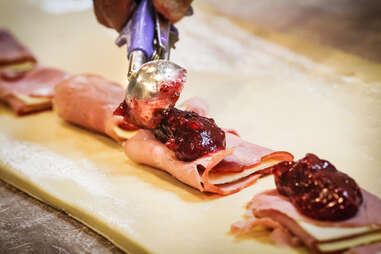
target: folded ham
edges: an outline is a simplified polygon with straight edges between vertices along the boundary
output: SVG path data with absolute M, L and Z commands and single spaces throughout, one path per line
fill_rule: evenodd
M 24 72 L 18 72 L 10 71 L 2 72 L 0 76 L 0 100 L 10 105 L 15 112 L 20 115 L 43 110 L 51 108 L 51 101 L 54 94 L 54 87 L 59 83 L 70 76 L 66 73 L 55 68 L 51 68 L 38 66 L 31 70 Z
M 125 92 L 123 87 L 117 83 L 111 82 L 97 75 L 83 74 L 85 75 L 75 75 L 61 83 L 55 88 L 54 107 L 60 117 L 67 121 L 81 126 L 107 135 L 117 141 L 121 141 L 129 137 L 135 133 L 136 128 L 132 125 L 125 121 L 123 117 L 118 115 L 114 115 L 113 112 L 124 98 Z
M 210 192 L 225 195 L 237 192 L 255 182 L 262 176 L 270 172 L 265 170 L 280 162 L 285 160 L 289 161 L 293 160 L 293 156 L 287 152 L 276 152 L 271 150 L 254 144 L 248 143 L 232 133 L 226 132 L 226 149 L 212 153 L 190 162 L 181 161 L 177 159 L 173 151 L 157 140 L 150 130 L 139 130 L 136 135 L 126 141 L 123 145 L 126 154 L 132 161 L 161 169 L 169 173 L 184 183 L 189 185 L 203 192 Z
M 37 61 L 30 51 L 23 45 L 8 31 L 4 29 L 0 29 L 0 66 L 28 62 L 36 63 Z
M 192 111 L 198 114 L 198 115 L 206 117 L 209 112 L 209 104 L 203 99 L 199 97 L 193 97 L 189 99 L 180 104 L 178 108 L 182 110 L 188 111 Z
M 367 244 L 376 241 L 381 241 L 381 200 L 374 195 L 364 190 L 362 192 L 364 200 L 357 214 L 352 218 L 342 221 L 331 222 L 314 220 L 301 214 L 298 211 L 287 198 L 281 195 L 275 190 L 271 190 L 256 195 L 248 205 L 248 219 L 233 224 L 231 228 L 232 232 L 246 232 L 259 225 L 272 229 L 271 238 L 277 243 L 285 243 L 292 245 L 298 242 L 295 238 L 297 238 L 314 251 L 324 253 L 339 252 L 354 246 L 362 244 Z M 281 231 L 283 234 L 273 234 L 277 231 Z

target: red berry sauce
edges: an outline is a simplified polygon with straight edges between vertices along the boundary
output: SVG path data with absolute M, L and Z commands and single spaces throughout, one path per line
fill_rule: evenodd
M 114 115 L 118 115 L 123 116 L 124 120 L 124 122 L 119 123 L 119 127 L 125 130 L 137 130 L 138 128 L 132 123 L 131 123 L 127 117 L 127 113 L 128 111 L 127 107 L 128 107 L 124 100 L 114 111 L 113 113 Z
M 353 179 L 344 173 L 339 171 L 328 161 L 322 160 L 313 154 L 308 154 L 303 158 L 296 162 L 283 162 L 276 165 L 273 170 L 276 185 L 278 192 L 282 195 L 287 196 L 297 209 L 303 214 L 314 219 L 326 221 L 338 221 L 348 219 L 354 216 L 357 212 L 363 200 L 360 188 Z
M 185 161 L 191 161 L 210 153 L 226 148 L 225 132 L 215 124 L 214 119 L 203 117 L 194 112 L 184 111 L 174 108 L 169 108 L 162 113 L 162 119 L 158 127 L 153 130 L 155 137 L 167 146 L 167 147 L 175 152 L 177 159 Z

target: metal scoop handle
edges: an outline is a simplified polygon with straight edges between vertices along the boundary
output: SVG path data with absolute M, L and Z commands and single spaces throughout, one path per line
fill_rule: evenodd
M 169 60 L 170 54 L 170 48 L 178 39 L 178 31 L 170 22 L 156 11 L 153 6 L 151 0 L 142 0 L 139 4 L 136 10 L 121 32 L 116 41 L 117 46 L 129 45 L 127 49 L 129 62 L 128 75 L 129 81 L 134 76 L 142 65 L 148 61 L 161 59 L 165 60 Z
M 170 47 L 171 23 L 166 19 L 159 15 L 157 11 L 155 11 L 156 30 L 157 40 L 157 44 L 156 48 L 159 59 L 168 60 L 169 60 L 170 54 Z
M 154 53 L 153 42 L 155 34 L 155 21 L 153 15 L 154 10 L 152 4 L 150 0 L 142 0 L 134 13 L 120 33 L 119 37 L 117 38 L 116 43 L 119 47 L 127 43 L 128 47 L 128 58 L 133 51 L 140 50 L 144 52 L 147 59 L 150 59 Z
M 153 43 L 155 35 L 155 21 L 152 15 L 154 11 L 151 0 L 142 0 L 138 5 L 137 9 L 129 20 L 126 25 L 122 30 L 118 38 L 117 37 L 116 44 L 119 46 L 128 45 L 127 50 L 127 54 L 129 61 L 128 79 L 135 74 L 142 64 L 151 59 L 154 53 Z

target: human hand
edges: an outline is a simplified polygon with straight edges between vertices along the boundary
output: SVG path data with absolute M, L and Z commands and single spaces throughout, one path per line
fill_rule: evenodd
M 98 22 L 107 27 L 120 31 L 123 27 L 135 8 L 136 4 L 134 0 L 93 0 L 94 6 L 94 11 L 97 18 Z M 192 2 L 192 0 L 153 0 L 153 4 L 156 10 L 168 19 L 173 23 L 179 21 L 186 13 Z

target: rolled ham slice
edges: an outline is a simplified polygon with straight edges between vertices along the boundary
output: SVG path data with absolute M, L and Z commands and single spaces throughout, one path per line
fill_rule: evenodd
M 226 149 L 212 153 L 190 162 L 186 162 L 178 160 L 173 152 L 155 138 L 151 131 L 147 130 L 139 130 L 136 135 L 129 139 L 123 144 L 126 155 L 134 162 L 151 166 L 166 171 L 182 182 L 191 186 L 203 192 L 208 192 L 226 195 L 234 193 L 254 183 L 262 176 L 268 172 L 264 171 L 279 162 L 285 160 L 289 161 L 293 160 L 293 156 L 287 152 L 276 152 L 266 148 L 249 143 L 230 133 L 226 133 Z M 230 168 L 236 172 L 229 171 L 229 167 Z
M 230 229 L 234 232 L 247 232 L 259 225 L 272 229 L 271 236 L 276 243 L 296 243 L 292 238 L 297 238 L 310 248 L 317 252 L 324 253 L 338 252 L 360 244 L 367 244 L 376 241 L 381 241 L 381 200 L 374 195 L 362 189 L 363 202 L 357 214 L 352 218 L 342 221 L 331 222 L 315 220 L 305 216 L 298 211 L 287 198 L 281 195 L 275 190 L 271 190 L 256 195 L 248 205 L 248 220 L 233 223 Z M 274 238 L 273 233 L 275 230 L 289 233 L 288 234 L 278 235 Z
M 193 97 L 185 101 L 179 105 L 179 109 L 187 111 L 192 111 L 196 113 L 201 116 L 205 117 L 207 116 L 209 112 L 209 107 L 210 109 L 208 102 L 203 99 L 199 97 Z
M 36 63 L 37 61 L 31 52 L 23 45 L 8 31 L 4 29 L 0 29 L 0 66 L 15 64 L 26 62 Z
M 70 76 L 66 73 L 58 69 L 38 66 L 31 70 L 24 72 L 16 72 L 12 71 L 2 72 L 0 76 L 0 100 L 10 105 L 11 107 L 17 114 L 22 115 L 51 108 L 52 104 L 52 98 L 54 95 L 54 89 L 56 85 L 69 77 Z
M 116 83 L 107 80 L 97 75 L 84 74 L 82 75 L 75 75 L 61 83 L 55 88 L 54 107 L 60 117 L 67 121 L 97 132 L 105 134 L 117 141 L 121 141 L 128 138 L 135 133 L 136 128 L 132 125 L 126 122 L 122 116 L 113 115 L 113 112 L 124 98 L 125 92 L 123 87 Z

